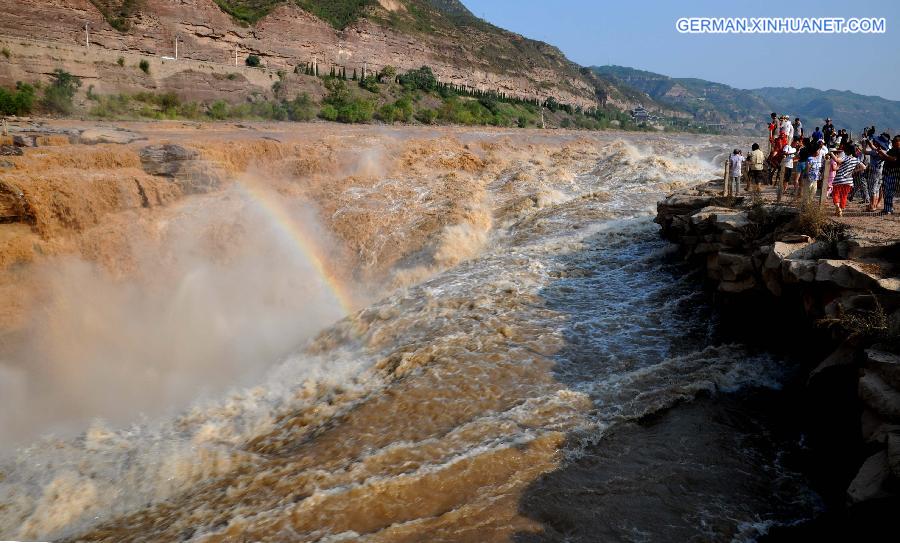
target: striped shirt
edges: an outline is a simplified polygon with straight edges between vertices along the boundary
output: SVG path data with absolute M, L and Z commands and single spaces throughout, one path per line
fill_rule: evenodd
M 853 184 L 853 174 L 854 170 L 860 163 L 856 157 L 844 154 L 843 160 L 839 166 L 834 178 L 832 185 Z

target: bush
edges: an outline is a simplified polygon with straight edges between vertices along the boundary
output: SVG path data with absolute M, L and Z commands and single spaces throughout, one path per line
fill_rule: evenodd
M 367 100 L 355 99 L 338 109 L 337 121 L 345 123 L 363 123 L 371 121 L 374 113 L 374 104 Z
M 32 110 L 35 97 L 35 88 L 27 83 L 17 82 L 15 91 L 13 92 L 0 88 L 0 115 L 14 115 L 19 116 L 29 114 Z
M 360 87 L 370 92 L 375 93 L 379 93 L 378 80 L 373 76 L 368 76 L 359 80 L 359 85 Z
M 8 59 L 11 57 L 11 53 L 8 48 L 4 47 L 0 53 L 1 54 L 7 59 Z
M 394 102 L 394 107 L 397 112 L 397 118 L 405 122 L 410 122 L 413 118 L 414 109 L 411 97 L 405 96 Z
M 411 91 L 419 90 L 428 91 L 434 91 L 437 87 L 437 80 L 432 71 L 428 66 L 423 66 L 416 70 L 411 70 L 400 76 L 399 81 L 406 91 Z
M 82 83 L 80 78 L 60 69 L 56 69 L 50 76 L 54 79 L 49 86 L 45 89 L 42 104 L 48 111 L 63 114 L 70 114 L 73 110 L 73 99 L 78 89 Z
M 296 96 L 293 100 L 282 103 L 288 119 L 292 121 L 308 121 L 312 119 L 314 115 L 313 104 L 307 92 Z
M 131 97 L 120 93 L 119 95 L 97 96 L 96 99 L 97 104 L 90 110 L 90 115 L 102 118 L 115 118 L 129 114 L 131 111 Z
M 390 104 L 384 104 L 378 111 L 376 115 L 377 118 L 388 124 L 392 124 L 396 120 L 398 112 L 394 106 Z
M 435 110 L 424 108 L 426 109 L 420 109 L 416 112 L 415 117 L 416 119 L 424 124 L 433 124 L 437 117 L 437 113 Z
M 118 66 L 122 67 L 125 65 L 125 61 L 124 57 L 120 57 L 122 56 L 118 57 L 117 62 Z
M 527 118 L 523 116 L 519 116 L 517 120 L 517 124 L 519 128 L 526 128 L 528 124 Z
M 392 66 L 388 65 L 383 68 L 377 73 L 376 77 L 378 82 L 388 81 L 389 82 L 393 81 L 397 74 L 397 70 Z
M 228 107 L 226 103 L 222 100 L 218 100 L 212 104 L 208 107 L 207 114 L 210 118 L 217 120 L 225 120 L 228 116 Z
M 245 60 L 245 64 L 250 67 L 260 67 L 261 63 L 260 57 L 256 55 L 249 55 Z
M 338 116 L 338 112 L 336 108 L 330 104 L 326 104 L 320 109 L 319 116 L 323 119 L 330 121 L 336 121 Z
M 148 60 L 144 59 L 140 60 L 139 65 L 140 70 L 147 74 L 149 74 L 150 70 L 150 65 Z

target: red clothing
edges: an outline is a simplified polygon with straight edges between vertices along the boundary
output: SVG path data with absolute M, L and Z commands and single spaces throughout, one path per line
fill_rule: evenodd
M 853 187 L 852 184 L 842 184 L 840 185 L 834 185 L 832 193 L 834 204 L 842 210 L 846 208 L 848 197 Z

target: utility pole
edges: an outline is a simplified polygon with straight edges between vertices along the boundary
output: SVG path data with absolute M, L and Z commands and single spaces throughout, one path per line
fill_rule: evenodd
M 174 44 L 174 59 L 177 60 L 178 58 L 178 46 L 179 38 L 177 34 L 175 35 Z
M 367 62 L 364 62 L 364 64 L 362 72 L 362 77 L 363 81 L 366 77 L 367 67 Z
M 86 22 L 84 26 L 85 34 L 85 42 L 86 48 L 90 48 L 89 33 L 89 23 Z

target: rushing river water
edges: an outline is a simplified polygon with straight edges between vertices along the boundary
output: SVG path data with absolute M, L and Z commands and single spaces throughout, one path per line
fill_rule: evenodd
M 7 537 L 58 537 L 95 541 L 720 541 L 752 539 L 770 526 L 809 517 L 820 506 L 801 475 L 781 460 L 794 444 L 766 428 L 772 413 L 745 398 L 779 388 L 786 372 L 784 360 L 724 338 L 697 277 L 677 260 L 652 221 L 655 204 L 673 181 L 700 181 L 714 176 L 724 146 L 711 138 L 654 139 L 655 147 L 641 152 L 618 140 L 605 143 L 595 164 L 537 196 L 526 212 L 497 213 L 477 255 L 386 297 L 331 327 L 274 366 L 258 385 L 194 407 L 173 419 L 116 430 L 94 427 L 76 439 L 39 442 L 6 462 L 0 482 L 0 535 Z M 486 187 L 488 198 L 503 191 L 510 179 L 500 177 Z

